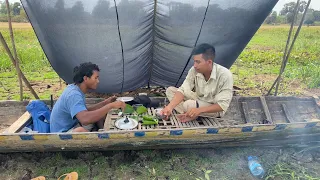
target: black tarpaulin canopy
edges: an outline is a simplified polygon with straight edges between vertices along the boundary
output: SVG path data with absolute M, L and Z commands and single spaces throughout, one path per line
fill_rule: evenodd
M 181 85 L 189 69 L 193 64 L 191 57 L 191 52 L 195 45 L 202 43 L 208 43 L 214 45 L 216 49 L 216 55 L 215 62 L 229 68 L 234 62 L 276 4 L 278 0 L 156 0 L 21 0 L 43 49 L 52 66 L 59 76 L 68 83 L 72 83 L 73 68 L 83 62 L 92 62 L 98 64 L 101 70 L 99 87 L 97 91 L 105 93 L 120 92 L 133 90 L 148 84 L 164 86 Z

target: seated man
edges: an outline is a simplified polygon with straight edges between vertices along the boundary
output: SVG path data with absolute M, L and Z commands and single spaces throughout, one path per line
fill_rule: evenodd
M 108 112 L 112 109 L 125 108 L 125 103 L 120 101 L 115 101 L 116 97 L 112 97 L 105 100 L 91 107 L 86 107 L 85 94 L 90 90 L 95 90 L 99 82 L 99 68 L 96 64 L 88 63 L 84 63 L 74 68 L 74 75 L 73 79 L 74 83 L 67 86 L 55 104 L 52 111 L 50 119 L 51 120 L 50 127 L 50 132 L 87 132 L 94 128 L 92 124 L 97 123 L 98 129 L 103 129 L 105 117 Z
M 215 48 L 207 43 L 196 46 L 192 53 L 194 62 L 193 67 L 189 71 L 183 83 L 180 88 L 171 87 L 167 88 L 166 94 L 170 102 L 161 112 L 167 119 L 172 114 L 172 110 L 174 109 L 181 114 L 178 117 L 181 122 L 187 122 L 195 119 L 199 116 L 212 117 L 221 117 L 224 115 L 228 108 L 232 98 L 233 81 L 232 74 L 228 69 L 218 64 L 214 63 L 215 53 Z

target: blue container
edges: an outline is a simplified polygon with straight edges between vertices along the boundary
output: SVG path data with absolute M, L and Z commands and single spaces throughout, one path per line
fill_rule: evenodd
M 248 159 L 248 164 L 251 174 L 255 177 L 261 179 L 264 177 L 265 173 L 264 169 L 263 168 L 259 162 L 258 163 L 258 158 L 255 156 L 249 156 Z

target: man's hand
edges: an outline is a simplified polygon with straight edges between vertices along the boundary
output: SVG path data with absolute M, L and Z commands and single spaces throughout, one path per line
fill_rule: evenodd
M 194 118 L 199 116 L 201 112 L 199 108 L 193 108 L 189 110 L 186 114 L 187 117 Z
M 165 107 L 160 113 L 160 115 L 164 116 L 164 120 L 168 120 L 170 115 L 172 114 L 172 110 L 174 109 L 170 108 L 172 107 L 166 106 Z
M 108 104 L 116 101 L 117 97 L 116 96 L 112 96 L 110 97 L 105 100 L 104 100 L 106 104 Z
M 124 102 L 120 101 L 116 101 L 111 103 L 110 104 L 113 109 L 117 109 L 121 108 L 123 113 L 125 110 L 126 104 Z

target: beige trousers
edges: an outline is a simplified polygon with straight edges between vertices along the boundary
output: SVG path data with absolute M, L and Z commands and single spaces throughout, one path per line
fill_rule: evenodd
M 183 102 L 182 102 L 175 107 L 175 110 L 181 114 L 183 114 L 189 110 L 193 108 L 197 108 L 197 104 L 198 102 L 198 107 L 204 107 L 212 105 L 212 104 L 202 101 L 197 99 L 196 94 L 195 92 L 191 92 L 187 94 L 185 94 Z M 168 87 L 166 91 L 166 95 L 170 102 L 172 100 L 174 96 L 178 89 L 179 88 L 173 87 Z M 216 113 L 201 113 L 200 116 L 205 117 L 221 117 L 223 116 L 223 112 L 218 112 Z

